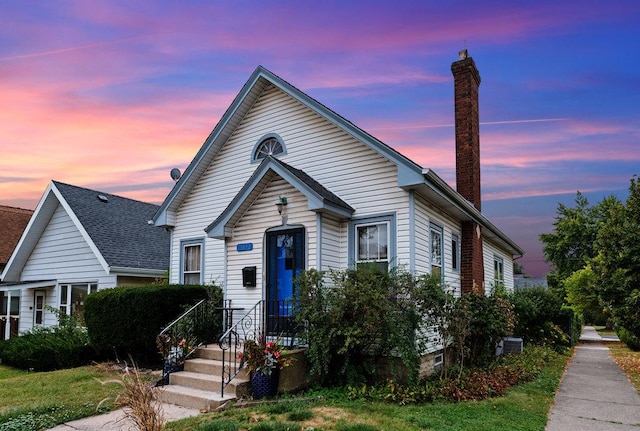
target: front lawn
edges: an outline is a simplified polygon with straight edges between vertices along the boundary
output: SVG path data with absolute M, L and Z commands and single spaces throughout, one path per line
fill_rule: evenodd
M 0 431 L 38 430 L 51 427 L 57 424 L 107 411 L 113 408 L 113 404 L 107 401 L 98 408 L 98 404 L 104 399 L 113 400 L 122 387 L 115 384 L 102 385 L 97 379 L 103 380 L 120 376 L 120 373 L 103 365 L 86 366 L 77 368 L 47 372 L 27 372 L 0 365 Z
M 206 414 L 168 424 L 165 429 L 175 431 L 198 430 L 202 431 L 227 430 L 333 430 L 337 431 L 412 430 L 543 430 L 559 382 L 569 357 L 565 355 L 553 358 L 535 380 L 510 389 L 506 396 L 493 398 L 478 402 L 441 402 L 404 406 L 375 401 L 349 400 L 347 390 L 317 390 L 295 397 L 285 397 L 283 402 L 253 405 L 245 408 L 233 407 L 223 412 Z M 28 373 L 0 365 L 0 431 L 39 430 L 82 417 L 97 414 L 97 406 L 105 397 L 113 400 L 122 387 L 116 384 L 102 385 L 95 379 L 119 378 L 122 373 L 101 365 L 41 373 Z M 112 409 L 112 402 L 101 406 L 100 412 Z
M 497 430 L 544 430 L 549 410 L 569 356 L 556 356 L 534 381 L 519 385 L 509 390 L 506 396 L 493 398 L 478 402 L 462 402 L 458 403 L 442 402 L 404 406 L 381 402 L 348 399 L 346 391 L 340 390 L 313 391 L 287 401 L 274 404 L 264 404 L 243 408 L 235 407 L 220 413 L 211 413 L 170 423 L 165 428 L 172 431 L 259 430 L 310 430 L 363 431 L 386 430 L 390 431 L 419 430 L 454 430 L 459 431 L 484 429 Z

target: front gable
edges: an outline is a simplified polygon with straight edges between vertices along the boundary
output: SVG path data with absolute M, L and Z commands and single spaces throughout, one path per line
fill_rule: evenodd
M 202 180 L 216 157 L 223 151 L 229 151 L 229 143 L 234 135 L 252 133 L 249 146 L 242 157 L 251 158 L 250 150 L 264 133 L 278 133 L 284 135 L 288 131 L 292 134 L 296 133 L 295 127 L 300 127 L 300 123 L 294 123 L 283 129 L 276 130 L 254 127 L 260 123 L 272 121 L 278 122 L 278 117 L 294 115 L 305 122 L 305 126 L 321 128 L 312 133 L 316 138 L 319 134 L 341 134 L 340 140 L 344 141 L 346 136 L 395 166 L 396 174 L 393 182 L 395 186 L 404 187 L 423 182 L 422 169 L 416 164 L 315 100 L 264 68 L 259 66 L 254 72 L 204 143 L 198 153 L 167 197 L 154 217 L 154 223 L 159 226 L 175 226 L 176 216 L 181 206 Z M 271 102 L 283 94 L 290 103 L 272 105 Z M 294 165 L 295 156 L 290 151 L 287 156 Z M 269 109 L 260 108 L 260 102 L 267 104 Z M 314 157 L 305 153 L 304 157 Z M 313 150 L 308 144 L 307 150 Z M 318 154 L 319 161 L 323 154 Z
M 232 234 L 232 228 L 249 207 L 273 180 L 277 176 L 282 178 L 305 196 L 307 203 L 307 209 L 314 212 L 328 214 L 339 220 L 349 219 L 353 213 L 354 209 L 304 172 L 288 165 L 268 155 L 258 167 L 246 184 L 217 219 L 205 229 L 209 237 L 220 239 L 230 238 Z
M 91 239 L 53 182 L 51 182 L 48 186 L 11 257 L 2 275 L 2 281 L 18 281 L 22 280 L 22 274 L 35 249 L 50 246 L 56 248 L 56 240 L 67 238 L 71 235 L 76 243 L 77 247 L 87 248 L 104 272 L 108 272 L 108 265 Z M 57 231 L 56 226 L 48 227 L 55 215 L 61 229 Z M 57 254 L 53 250 L 52 258 L 57 259 Z M 51 279 L 49 274 L 45 279 Z M 45 238 L 45 231 L 49 232 Z

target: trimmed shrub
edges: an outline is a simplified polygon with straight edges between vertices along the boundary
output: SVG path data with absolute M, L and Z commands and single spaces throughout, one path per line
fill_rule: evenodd
M 640 351 L 640 337 L 635 336 L 632 332 L 623 327 L 618 326 L 616 331 L 620 340 L 628 346 L 631 350 L 636 351 Z
M 102 290 L 88 295 L 85 302 L 84 316 L 91 343 L 103 356 L 114 359 L 131 357 L 140 364 L 151 364 L 160 362 L 160 356 L 157 350 L 156 338 L 160 331 L 198 301 L 207 298 L 217 307 L 222 305 L 222 290 L 217 286 L 187 285 L 166 285 L 126 286 Z M 222 326 L 222 315 L 216 312 L 212 338 L 220 333 Z
M 54 327 L 38 327 L 18 337 L 14 337 L 3 342 L 0 354 L 2 363 L 18 368 L 37 371 L 48 371 L 58 369 L 71 368 L 87 364 L 96 357 L 96 352 L 90 345 L 86 329 L 78 326 L 74 318 L 61 313 L 56 309 L 48 308 L 58 316 L 59 325 Z

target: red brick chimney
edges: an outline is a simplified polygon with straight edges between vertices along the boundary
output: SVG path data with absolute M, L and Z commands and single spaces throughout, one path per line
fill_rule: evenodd
M 479 101 L 478 92 L 481 79 L 476 65 L 465 49 L 459 53 L 459 59 L 450 66 L 454 77 L 456 164 L 456 186 L 459 193 L 481 211 L 480 157 L 479 134 Z M 482 244 L 482 234 L 480 225 L 472 221 L 466 221 L 462 223 L 461 242 L 461 289 L 464 294 L 474 291 L 484 293 L 484 270 Z

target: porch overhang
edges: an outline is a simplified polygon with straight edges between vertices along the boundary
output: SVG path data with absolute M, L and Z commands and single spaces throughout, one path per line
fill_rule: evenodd
M 209 237 L 219 239 L 231 238 L 233 227 L 252 204 L 277 175 L 293 186 L 307 198 L 307 210 L 331 215 L 341 220 L 349 220 L 355 211 L 352 207 L 327 189 L 303 171 L 292 167 L 281 161 L 271 156 L 267 156 L 258 167 L 247 182 L 217 219 L 208 226 L 205 230 Z
M 4 282 L 0 283 L 0 291 L 14 290 L 39 289 L 39 288 L 54 287 L 57 285 L 57 280 L 40 280 L 38 281 L 26 281 Z

